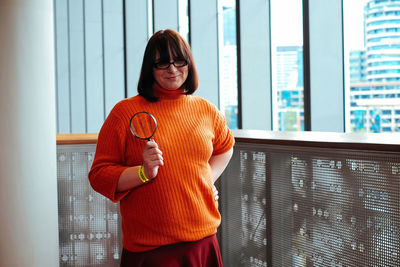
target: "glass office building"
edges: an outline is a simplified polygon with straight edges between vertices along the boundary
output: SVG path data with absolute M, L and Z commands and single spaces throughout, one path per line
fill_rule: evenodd
M 303 86 L 304 88 L 303 79 L 303 51 L 301 46 L 281 46 L 277 48 L 277 65 L 276 78 L 278 114 L 278 123 L 280 131 L 295 131 L 304 130 L 304 105 Z
M 373 0 L 367 2 L 364 8 L 364 33 L 365 51 L 351 51 L 350 58 L 350 120 L 351 130 L 357 132 L 392 132 L 399 131 L 400 113 L 400 1 L 383 0 Z

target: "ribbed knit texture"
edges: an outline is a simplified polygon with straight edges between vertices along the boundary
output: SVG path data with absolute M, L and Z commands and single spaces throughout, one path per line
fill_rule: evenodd
M 215 233 L 220 223 L 220 215 L 213 197 L 211 169 L 208 163 L 211 156 L 225 152 L 232 148 L 234 141 L 233 135 L 226 125 L 224 117 L 212 104 L 197 96 L 183 95 L 173 96 L 169 95 L 154 103 L 149 102 L 139 95 L 119 102 L 109 114 L 99 134 L 95 158 L 89 176 L 90 183 L 95 190 L 115 202 L 120 201 L 120 207 L 122 219 L 123 247 L 130 251 L 137 252 L 149 250 L 160 246 L 179 242 L 199 240 Z M 125 168 L 142 164 L 142 152 L 146 141 L 137 139 L 129 131 L 129 120 L 133 114 L 141 111 L 147 111 L 154 115 L 158 124 L 158 128 L 153 138 L 163 153 L 164 166 L 160 167 L 157 177 L 151 182 L 140 186 L 127 192 L 115 193 L 119 177 Z

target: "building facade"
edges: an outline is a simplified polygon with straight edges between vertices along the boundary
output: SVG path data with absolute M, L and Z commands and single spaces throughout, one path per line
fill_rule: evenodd
M 276 113 L 278 118 L 279 131 L 304 131 L 304 98 L 303 91 L 304 87 L 303 76 L 303 51 L 301 46 L 278 46 L 276 52 L 277 56 L 276 69 L 276 76 L 277 106 Z
M 350 119 L 351 131 L 360 132 L 395 132 L 400 131 L 400 122 L 399 118 L 400 112 L 400 1 L 396 0 L 372 0 L 367 2 L 364 8 L 364 29 L 365 51 L 351 51 L 350 58 Z

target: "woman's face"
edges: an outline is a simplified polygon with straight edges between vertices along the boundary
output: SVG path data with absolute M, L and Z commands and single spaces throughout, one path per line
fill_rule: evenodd
M 159 53 L 157 53 L 155 62 L 158 63 L 163 63 L 159 65 L 164 68 L 157 68 L 157 64 L 153 68 L 154 77 L 157 84 L 162 88 L 168 90 L 176 90 L 182 87 L 187 78 L 188 74 L 188 66 L 186 61 L 181 60 L 173 59 L 170 53 L 170 57 L 169 62 L 159 62 Z M 174 64 L 171 63 L 174 62 Z

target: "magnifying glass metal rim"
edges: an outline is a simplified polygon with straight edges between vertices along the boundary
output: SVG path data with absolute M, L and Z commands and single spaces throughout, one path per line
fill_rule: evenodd
M 154 135 L 158 127 L 157 122 L 154 116 L 150 113 L 145 111 L 140 111 L 142 112 L 138 112 L 133 115 L 130 120 L 130 130 L 133 135 L 137 138 L 142 140 L 146 140 L 150 141 L 151 139 Z M 153 120 L 155 124 L 155 128 L 153 132 L 150 136 L 146 138 L 138 136 L 133 130 L 132 127 L 132 121 L 136 115 L 141 114 L 143 113 L 149 115 Z

